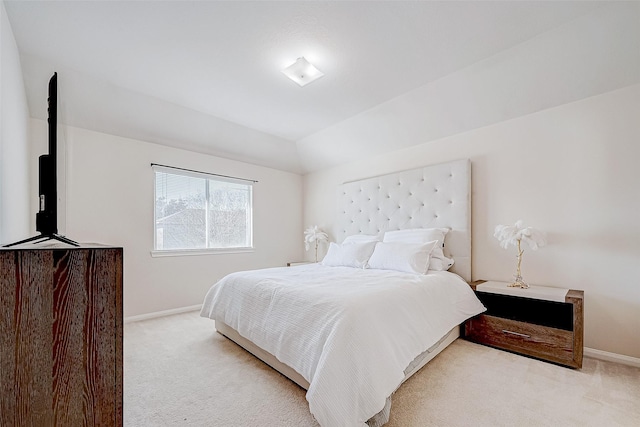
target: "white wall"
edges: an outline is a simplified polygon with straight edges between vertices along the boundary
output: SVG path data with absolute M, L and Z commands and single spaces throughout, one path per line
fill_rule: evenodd
M 83 242 L 97 242 L 124 247 L 124 309 L 125 317 L 201 304 L 208 288 L 226 274 L 234 271 L 286 265 L 287 261 L 298 260 L 302 254 L 302 179 L 300 175 L 225 159 L 72 127 L 65 127 L 67 150 L 67 170 L 66 233 L 68 237 Z M 258 180 L 254 187 L 254 253 L 246 253 L 152 258 L 153 238 L 154 176 L 150 163 L 156 163 Z M 46 122 L 32 118 L 34 135 L 46 133 Z
M 304 222 L 330 230 L 335 221 L 336 187 L 343 182 L 463 158 L 472 160 L 472 273 L 474 279 L 509 280 L 515 270 L 515 251 L 502 249 L 492 234 L 496 225 L 513 223 L 519 219 L 548 233 L 548 245 L 537 251 L 526 250 L 522 268 L 524 279 L 531 283 L 585 290 L 585 347 L 640 358 L 640 276 L 637 266 L 640 255 L 640 229 L 637 218 L 640 211 L 640 119 L 640 84 L 625 88 L 478 129 L 306 175 L 304 181 Z M 420 138 L 419 123 L 407 128 L 401 130 Z M 396 123 L 392 114 L 385 123 L 392 129 Z
M 29 173 L 28 112 L 24 85 L 18 51 L 11 27 L 6 14 L 4 3 L 0 1 L 0 244 L 7 244 L 30 236 L 30 218 L 35 216 L 35 212 L 30 212 L 30 193 Z M 33 197 L 38 197 L 34 192 Z

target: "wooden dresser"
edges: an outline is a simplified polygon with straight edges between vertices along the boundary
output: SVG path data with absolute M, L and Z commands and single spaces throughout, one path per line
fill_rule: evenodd
M 574 368 L 581 368 L 583 356 L 583 291 L 535 286 L 525 289 L 507 287 L 507 283 L 476 281 L 470 284 L 480 301 L 486 306 L 487 311 L 466 321 L 464 327 L 463 334 L 468 340 L 552 362 Z
M 0 426 L 122 426 L 122 359 L 123 355 L 122 320 L 123 249 L 96 245 L 75 247 L 65 245 L 31 246 L 0 250 Z

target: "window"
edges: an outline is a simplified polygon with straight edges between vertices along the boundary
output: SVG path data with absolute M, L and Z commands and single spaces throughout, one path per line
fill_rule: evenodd
M 239 179 L 220 177 L 203 173 L 154 165 L 155 181 L 155 241 L 154 250 L 159 251 L 197 251 L 252 249 L 252 192 L 253 182 Z

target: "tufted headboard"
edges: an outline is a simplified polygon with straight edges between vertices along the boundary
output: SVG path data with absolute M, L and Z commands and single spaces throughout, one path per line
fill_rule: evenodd
M 450 162 L 351 182 L 341 185 L 338 190 L 338 222 L 334 232 L 339 243 L 347 236 L 355 234 L 383 235 L 385 231 L 414 228 L 426 228 L 445 227 L 451 230 L 446 236 L 444 253 L 456 260 L 451 270 L 466 280 L 471 281 L 471 165 L 468 159 Z

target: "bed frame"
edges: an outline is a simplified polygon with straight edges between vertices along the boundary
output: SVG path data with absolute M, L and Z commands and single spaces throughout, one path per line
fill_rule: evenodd
M 217 332 L 231 340 L 297 384 L 304 389 L 308 390 L 310 384 L 296 371 L 287 365 L 281 362 L 274 356 L 240 335 L 237 331 L 223 322 L 216 320 L 215 325 Z M 402 382 L 399 386 L 420 369 L 424 366 L 445 348 L 459 337 L 459 326 L 457 326 L 430 348 L 414 359 L 414 360 L 405 371 L 405 376 Z
M 414 228 L 449 228 L 444 249 L 445 255 L 455 258 L 455 263 L 451 270 L 467 281 L 471 281 L 471 166 L 469 160 L 465 159 L 346 183 L 338 188 L 338 219 L 334 234 L 340 242 L 348 235 L 365 234 L 382 236 L 385 231 Z M 216 330 L 260 359 L 303 388 L 308 389 L 309 383 L 295 370 L 281 362 L 274 356 L 240 335 L 237 331 L 221 321 L 215 320 Z M 415 359 L 406 369 L 403 382 L 424 366 L 459 336 L 458 325 L 430 348 Z

